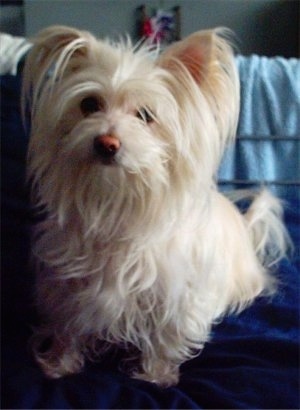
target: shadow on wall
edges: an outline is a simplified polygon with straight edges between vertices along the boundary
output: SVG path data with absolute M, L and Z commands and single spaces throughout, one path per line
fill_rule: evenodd
M 5 2 L 1 1 L 0 18 L 0 31 L 3 32 L 8 33 L 15 36 L 24 36 L 25 27 L 24 26 L 24 10 L 22 4 L 14 1 L 9 2 Z
M 254 40 L 255 43 L 259 45 L 256 52 L 258 54 L 271 56 L 280 55 L 286 57 L 300 57 L 300 2 L 296 1 L 284 1 L 290 7 L 282 7 L 282 2 L 275 3 L 272 7 L 264 11 L 258 16 L 259 34 L 259 38 Z M 257 35 L 254 30 L 253 36 Z

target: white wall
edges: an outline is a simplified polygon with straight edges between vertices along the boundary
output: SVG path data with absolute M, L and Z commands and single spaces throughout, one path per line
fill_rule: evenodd
M 221 25 L 229 27 L 236 33 L 239 43 L 240 51 L 245 54 L 255 53 L 269 55 L 281 54 L 287 56 L 295 56 L 298 51 L 299 37 L 299 0 L 175 0 L 29 0 L 24 0 L 25 32 L 27 36 L 33 35 L 42 28 L 51 24 L 65 24 L 89 30 L 100 37 L 109 36 L 116 36 L 127 33 L 134 37 L 136 36 L 137 7 L 144 3 L 149 11 L 161 5 L 166 9 L 170 9 L 175 6 L 180 5 L 182 18 L 182 37 L 194 31 L 205 28 L 209 28 Z

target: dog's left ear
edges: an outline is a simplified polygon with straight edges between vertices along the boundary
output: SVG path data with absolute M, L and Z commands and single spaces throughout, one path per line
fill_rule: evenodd
M 185 39 L 170 46 L 164 51 L 158 60 L 158 65 L 163 68 L 171 72 L 181 85 L 186 88 L 186 82 L 182 79 L 189 75 L 199 87 L 209 104 L 213 113 L 218 126 L 220 138 L 221 136 L 222 145 L 235 134 L 239 110 L 239 81 L 232 48 L 227 38 L 229 30 L 218 28 L 218 29 L 196 32 Z
M 213 59 L 213 53 L 214 31 L 200 31 L 188 37 L 182 41 L 177 42 L 166 49 L 161 56 L 159 60 L 159 65 L 166 69 L 173 71 L 176 75 L 176 71 L 184 66 L 188 71 L 196 82 L 200 85 L 207 73 L 210 65 Z
M 207 81 L 215 76 L 217 71 L 224 70 L 229 74 L 230 70 L 228 70 L 232 64 L 232 57 L 233 53 L 229 42 L 225 39 L 227 34 L 228 30 L 224 29 L 217 29 L 213 30 L 200 31 L 193 34 L 183 40 L 173 44 L 164 51 L 159 59 L 158 64 L 164 68 L 173 71 L 176 75 L 176 71 L 185 67 L 197 83 L 202 86 Z

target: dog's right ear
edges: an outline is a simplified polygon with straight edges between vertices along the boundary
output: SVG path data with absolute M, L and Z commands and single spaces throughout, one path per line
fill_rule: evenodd
M 65 26 L 51 26 L 38 33 L 38 34 L 33 41 L 34 45 L 33 51 L 36 58 L 36 62 L 43 65 L 47 59 L 52 57 L 54 55 L 59 55 L 62 49 L 63 49 L 69 45 L 72 44 L 73 51 L 83 51 L 86 41 L 94 38 L 90 33 L 73 28 Z
M 97 41 L 90 33 L 65 26 L 51 26 L 39 32 L 33 40 L 33 46 L 26 59 L 23 75 L 23 104 L 29 100 L 31 108 L 34 109 L 44 88 L 48 86 L 48 91 L 51 92 L 51 87 L 63 78 L 63 76 L 79 67 L 82 60 L 87 57 L 90 47 L 91 42 Z

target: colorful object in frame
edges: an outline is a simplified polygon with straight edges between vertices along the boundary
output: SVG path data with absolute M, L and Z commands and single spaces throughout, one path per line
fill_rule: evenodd
M 162 9 L 157 9 L 151 18 L 147 14 L 145 5 L 140 7 L 141 15 L 141 26 L 139 35 L 147 40 L 151 44 L 155 44 L 159 43 L 164 44 L 168 44 L 172 42 L 180 39 L 180 7 L 176 7 L 171 11 L 166 11 Z

